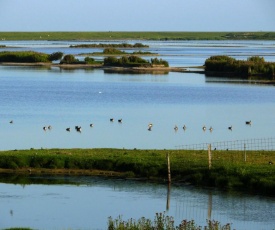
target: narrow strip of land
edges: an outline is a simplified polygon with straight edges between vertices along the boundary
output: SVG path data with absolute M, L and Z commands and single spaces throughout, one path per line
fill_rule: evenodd
M 166 32 L 147 32 L 143 31 L 135 32 L 123 32 L 109 31 L 107 32 L 0 32 L 0 41 L 11 40 L 45 40 L 60 41 L 64 40 L 73 41 L 98 40 L 96 41 L 104 40 L 102 41 L 121 40 L 275 40 L 275 32 L 252 32 L 254 31 L 248 32 L 172 32 L 174 31 Z

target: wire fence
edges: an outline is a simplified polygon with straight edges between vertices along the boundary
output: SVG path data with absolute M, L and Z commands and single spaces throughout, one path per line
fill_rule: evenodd
M 213 150 L 257 150 L 270 151 L 274 151 L 275 149 L 275 138 L 261 138 L 259 139 L 250 139 L 242 140 L 226 141 L 207 143 L 193 144 L 185 145 L 181 145 L 175 146 L 176 149 L 181 150 L 207 150 L 209 145 L 211 144 L 212 151 Z

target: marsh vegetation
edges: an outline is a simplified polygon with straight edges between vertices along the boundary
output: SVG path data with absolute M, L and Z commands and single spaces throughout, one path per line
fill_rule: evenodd
M 167 177 L 167 166 L 166 153 L 170 155 L 172 181 L 184 183 L 189 183 L 199 186 L 207 186 L 216 187 L 223 190 L 236 190 L 272 196 L 275 194 L 275 168 L 273 164 L 275 161 L 275 151 L 251 151 L 247 152 L 247 160 L 244 162 L 244 152 L 236 151 L 217 150 L 212 152 L 212 167 L 209 169 L 207 152 L 202 150 L 140 150 L 136 149 L 132 150 L 122 149 L 52 149 L 46 150 L 40 149 L 33 149 L 31 150 L 5 151 L 0 152 L 0 167 L 4 172 L 21 173 L 29 173 L 29 168 L 34 173 L 43 173 L 43 168 L 45 173 L 76 174 L 80 172 L 84 174 L 93 175 L 103 175 L 98 170 L 108 172 L 112 172 L 104 174 L 127 178 L 141 178 L 160 181 L 166 181 Z

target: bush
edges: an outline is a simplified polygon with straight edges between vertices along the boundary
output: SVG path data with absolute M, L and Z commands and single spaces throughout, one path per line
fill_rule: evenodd
M 7 51 L 3 51 L 5 52 L 0 52 L 0 62 L 13 62 L 22 63 L 26 62 L 26 63 L 45 62 L 50 62 L 48 54 L 35 52 L 31 51 L 13 52 Z
M 104 65 L 107 66 L 127 66 L 131 67 L 135 66 L 139 67 L 140 66 L 149 66 L 150 64 L 149 62 L 137 56 L 124 56 L 120 58 L 112 57 L 108 57 L 104 59 Z
M 154 65 L 160 65 L 165 67 L 169 67 L 169 65 L 167 61 L 160 59 L 156 58 L 152 59 L 154 58 L 151 59 L 151 64 Z
M 103 50 L 103 54 L 125 54 L 125 52 L 123 51 L 117 50 L 119 49 L 111 48 L 106 48 Z
M 56 52 L 49 55 L 49 60 L 51 61 L 55 61 L 59 60 L 63 57 L 63 53 L 61 52 Z
M 247 59 L 247 61 L 241 60 L 237 60 L 233 58 L 226 56 L 213 56 L 205 60 L 205 70 L 208 71 L 218 72 L 225 73 L 233 73 L 235 74 L 244 76 L 259 75 L 266 77 L 270 79 L 274 79 L 275 65 L 275 63 L 269 62 L 265 62 L 264 58 L 262 57 L 254 56 Z
M 74 64 L 79 63 L 79 60 L 74 57 L 73 55 L 69 54 L 67 55 L 65 55 L 61 61 L 60 64 Z

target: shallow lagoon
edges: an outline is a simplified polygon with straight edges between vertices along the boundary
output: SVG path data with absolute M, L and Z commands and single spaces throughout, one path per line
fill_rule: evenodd
M 0 126 L 1 150 L 39 148 L 114 148 L 173 149 L 181 145 L 256 138 L 274 137 L 275 91 L 273 86 L 251 84 L 245 81 L 237 83 L 217 82 L 200 74 L 182 73 L 174 73 L 153 75 L 149 74 L 136 75 L 107 73 L 102 70 L 61 70 L 57 68 L 12 67 L 0 66 Z M 155 185 L 132 182 L 77 178 L 78 185 L 23 185 L 0 184 L 1 220 L 0 228 L 16 226 L 23 226 L 44 229 L 92 229 L 106 229 L 108 216 L 116 217 L 121 214 L 126 219 L 133 217 L 137 219 L 143 216 L 153 219 L 155 212 L 166 211 L 167 187 L 163 185 Z M 172 187 L 170 195 L 170 208 L 167 214 L 175 217 L 176 221 L 184 219 L 194 219 L 200 226 L 205 224 L 211 209 L 211 218 L 225 224 L 229 222 L 237 229 L 274 229 L 274 199 L 238 194 L 234 195 L 190 187 Z M 212 41 L 187 41 L 185 42 L 148 42 L 152 52 L 157 51 L 163 54 L 162 58 L 169 61 L 172 66 L 193 66 L 202 65 L 205 59 L 212 55 L 223 54 L 245 59 L 247 56 L 262 55 L 269 61 L 275 61 L 275 42 L 257 41 L 236 41 L 232 42 Z M 50 53 L 58 51 L 69 53 L 91 52 L 91 50 L 68 49 L 71 42 L 32 41 L 4 42 L 13 47 L 0 50 L 33 50 Z M 202 131 L 202 125 L 213 126 L 213 132 Z M 83 133 L 78 133 L 73 129 L 75 125 L 82 125 Z M 51 125 L 53 130 L 42 131 L 44 125 Z M 151 133 L 146 129 L 149 122 L 154 124 Z M 246 120 L 252 120 L 252 126 L 245 125 Z M 122 125 L 116 121 L 120 118 L 124 119 Z M 179 127 L 178 132 L 173 131 L 175 124 Z M 64 131 L 68 127 L 72 128 L 71 133 Z M 186 132 L 181 128 L 185 123 L 187 127 Z M 232 132 L 226 128 L 233 124 Z M 116 120 L 112 123 L 108 120 L 112 117 Z M 90 129 L 90 123 L 95 125 Z
M 1 128 L 0 137 L 2 141 L 1 149 L 56 148 L 111 148 L 174 149 L 177 145 L 257 138 L 272 137 L 275 123 L 274 117 L 275 109 L 275 91 L 273 86 L 248 84 L 220 83 L 208 82 L 204 75 L 187 73 L 171 73 L 163 75 L 154 75 L 148 74 L 138 75 L 105 73 L 101 70 L 66 70 L 23 67 L 10 67 L 0 66 L 0 96 L 1 100 L 0 105 L 1 110 L 0 121 Z M 213 126 L 213 132 L 202 132 L 202 125 Z M 74 129 L 75 124 L 82 126 L 82 133 L 77 133 Z M 42 127 L 46 125 L 51 125 L 53 130 L 44 132 Z M 148 123 L 153 123 L 153 128 L 150 133 L 147 129 Z M 252 120 L 252 126 L 245 125 L 246 120 Z M 233 124 L 233 131 L 231 132 L 226 128 Z M 124 119 L 122 125 L 116 121 L 120 118 Z M 173 131 L 175 124 L 179 127 L 178 132 Z M 71 133 L 64 131 L 68 127 L 72 128 Z M 112 123 L 108 120 L 112 117 L 116 120 Z M 184 132 L 182 128 L 184 124 L 187 128 Z M 90 123 L 94 124 L 94 128 L 90 128 Z M 13 124 L 8 123 L 13 119 Z

